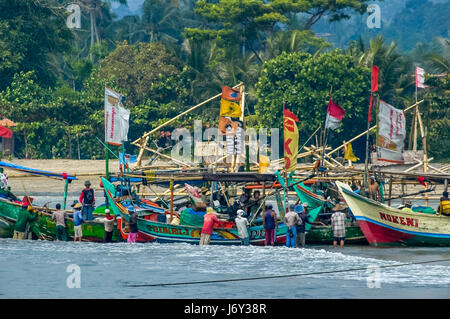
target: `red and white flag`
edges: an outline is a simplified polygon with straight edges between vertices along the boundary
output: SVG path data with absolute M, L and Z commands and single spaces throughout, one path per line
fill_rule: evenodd
M 325 124 L 325 128 L 329 128 L 333 130 L 337 128 L 342 120 L 345 114 L 345 110 L 336 103 L 330 98 L 327 111 L 327 115 Z
M 415 73 L 416 87 L 419 88 L 424 88 L 429 87 L 424 84 L 425 80 L 425 73 L 424 69 L 420 68 L 421 67 L 416 67 Z

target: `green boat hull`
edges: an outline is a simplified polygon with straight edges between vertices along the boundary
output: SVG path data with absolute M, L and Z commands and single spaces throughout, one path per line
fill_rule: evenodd
M 0 199 L 0 238 L 12 238 L 13 234 L 14 226 L 16 220 L 19 212 L 22 209 L 20 205 L 6 200 Z M 36 220 L 31 222 L 30 225 L 31 230 L 39 237 L 47 239 L 55 239 L 56 235 L 56 224 L 51 218 L 51 214 L 44 212 L 43 208 L 33 207 L 37 210 L 43 212 Z M 103 242 L 105 233 L 103 222 L 89 221 L 82 224 L 83 240 L 95 242 Z M 74 225 L 72 219 L 66 219 L 66 228 L 69 240 L 73 240 L 74 232 Z M 123 241 L 120 231 L 116 228 L 114 228 L 112 240 L 116 242 Z
M 311 244 L 332 244 L 334 239 L 333 232 L 331 226 L 318 226 L 314 225 L 311 229 L 306 235 L 306 240 L 305 238 L 306 243 Z M 346 234 L 345 239 L 346 243 L 353 244 L 368 244 L 368 243 L 359 225 L 355 224 L 353 225 L 346 225 Z

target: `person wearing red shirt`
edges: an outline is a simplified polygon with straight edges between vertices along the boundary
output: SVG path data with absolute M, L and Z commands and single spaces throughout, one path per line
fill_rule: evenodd
M 204 223 L 201 231 L 200 240 L 200 245 L 209 245 L 211 236 L 213 231 L 214 223 L 222 224 L 217 217 L 214 209 L 210 207 L 208 207 L 206 213 L 204 217 Z

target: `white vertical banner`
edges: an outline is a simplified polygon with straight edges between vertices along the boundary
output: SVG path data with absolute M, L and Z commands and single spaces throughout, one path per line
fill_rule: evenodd
M 122 95 L 106 87 L 105 88 L 105 142 L 110 144 L 117 145 L 121 145 L 123 141 L 127 141 L 128 137 L 127 137 L 129 126 L 129 121 L 130 111 L 124 108 L 121 102 Z
M 379 124 L 378 122 L 377 147 L 377 154 L 378 160 L 396 163 L 403 163 L 404 161 L 402 153 L 404 141 L 406 134 L 406 122 L 403 110 L 397 109 L 385 102 L 380 100 L 378 116 Z
M 423 68 L 417 67 L 416 68 L 415 74 L 416 76 L 416 87 L 419 88 L 425 88 L 428 87 L 424 84 L 425 80 L 425 72 Z

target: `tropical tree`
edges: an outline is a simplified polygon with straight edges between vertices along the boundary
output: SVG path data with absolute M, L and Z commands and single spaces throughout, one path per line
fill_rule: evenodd
M 450 74 L 444 74 L 427 75 L 426 79 L 426 83 L 429 87 L 426 91 L 424 95 L 425 102 L 421 108 L 423 111 L 424 124 L 426 128 L 427 142 L 427 150 L 430 157 L 432 156 L 437 160 L 441 160 L 450 161 L 450 84 Z
M 381 98 L 393 104 L 403 105 L 403 97 L 410 92 L 414 85 L 414 80 L 411 76 L 413 73 L 412 67 L 407 58 L 398 52 L 396 43 L 392 42 L 387 46 L 383 36 L 379 35 L 369 41 L 369 45 L 367 47 L 362 40 L 352 43 L 346 53 L 351 54 L 357 63 L 364 67 L 371 67 L 373 64 L 379 68 L 379 89 L 378 93 Z
M 70 49 L 72 37 L 70 30 L 65 27 L 65 11 L 56 5 L 53 0 L 0 0 L 0 90 L 6 88 L 12 81 L 14 74 L 22 72 L 34 71 L 40 84 L 47 86 L 55 85 L 59 75 L 54 63 L 54 59 Z
M 87 11 L 89 16 L 90 36 L 90 43 L 89 48 L 94 46 L 97 43 L 101 42 L 102 38 L 102 24 L 105 25 L 104 21 L 112 21 L 109 10 L 109 5 L 113 2 L 119 3 L 127 6 L 127 0 L 104 0 L 106 1 L 98 0 L 80 0 L 79 2 L 83 11 Z M 92 54 L 93 53 L 89 53 L 91 60 L 93 59 Z M 99 26 L 99 20 L 101 24 Z
M 0 93 L 0 107 L 2 114 L 19 124 L 15 130 L 15 142 L 16 156 L 30 158 L 48 158 L 61 157 L 72 158 L 75 149 L 74 145 L 86 145 L 82 147 L 77 147 L 79 151 L 78 158 L 91 158 L 94 154 L 87 144 L 92 144 L 95 123 L 89 121 L 90 114 L 95 110 L 90 103 L 86 101 L 82 94 L 66 86 L 62 86 L 56 89 L 42 87 L 38 83 L 35 73 L 31 71 L 26 73 L 22 72 L 15 75 L 10 86 Z M 92 145 L 97 147 L 96 153 L 102 150 L 96 145 Z M 97 109 L 102 108 L 100 103 Z M 88 132 L 89 135 L 83 134 Z
M 425 57 L 431 69 L 430 71 L 433 72 L 450 73 L 450 39 L 444 38 L 439 38 L 438 36 L 437 40 L 441 45 L 441 53 L 437 52 L 431 52 L 425 55 Z
M 195 12 L 205 18 L 209 24 L 203 28 L 186 28 L 186 37 L 196 39 L 213 39 L 225 46 L 232 46 L 243 47 L 253 52 L 258 60 L 263 61 L 258 53 L 266 39 L 270 38 L 274 31 L 285 29 L 293 15 L 301 13 L 309 16 L 303 28 L 304 30 L 308 30 L 327 13 L 332 21 L 348 17 L 347 9 L 354 9 L 361 13 L 366 10 L 366 0 L 349 0 L 337 1 L 307 0 L 303 1 L 289 0 L 275 0 L 271 1 L 255 0 L 221 0 L 213 2 L 205 0 L 199 0 L 196 4 Z
M 94 73 L 87 88 L 90 95 L 102 97 L 105 84 L 126 96 L 125 106 L 130 109 L 133 130 L 129 134 L 130 138 L 138 138 L 146 131 L 157 125 L 161 121 L 167 120 L 176 115 L 187 105 L 192 104 L 193 100 L 189 90 L 189 85 L 191 73 L 188 67 L 184 66 L 181 60 L 176 56 L 161 43 L 141 43 L 137 45 L 131 45 L 125 42 L 116 47 L 99 65 L 98 69 Z M 102 120 L 101 116 L 97 115 L 95 121 Z
M 309 135 L 318 127 L 324 124 L 327 107 L 331 90 L 333 100 L 347 111 L 340 127 L 330 133 L 330 144 L 339 144 L 365 129 L 370 86 L 370 73 L 369 69 L 356 64 L 351 56 L 345 55 L 335 50 L 330 52 L 321 54 L 315 57 L 307 53 L 284 53 L 273 59 L 264 63 L 261 75 L 256 86 L 258 99 L 255 109 L 260 127 L 282 127 L 282 112 L 283 104 L 299 118 L 299 131 L 301 138 Z
M 266 41 L 266 49 L 263 55 L 265 60 L 268 60 L 274 58 L 284 52 L 286 53 L 303 52 L 314 54 L 325 48 L 329 48 L 331 45 L 322 39 L 315 36 L 313 32 L 309 30 L 289 30 L 287 31 L 279 31 Z

